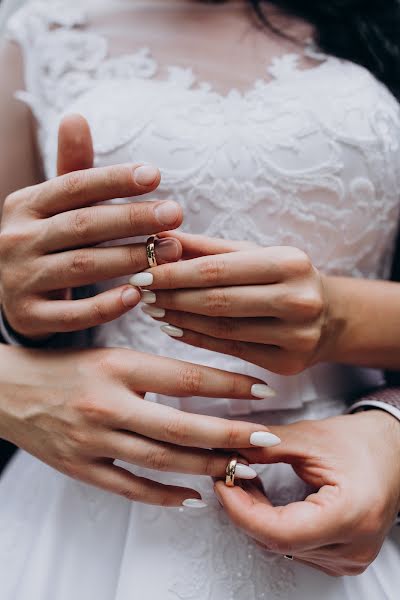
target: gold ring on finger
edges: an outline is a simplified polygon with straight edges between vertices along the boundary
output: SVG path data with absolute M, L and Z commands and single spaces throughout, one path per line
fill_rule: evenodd
M 148 263 L 150 268 L 156 267 L 158 266 L 155 251 L 155 244 L 158 239 L 158 237 L 154 235 L 152 235 L 147 239 L 146 246 L 146 252 Z
M 235 483 L 234 484 L 235 480 L 236 469 L 238 461 L 238 457 L 232 457 L 229 461 L 227 466 L 226 469 L 226 474 L 225 483 L 227 487 L 234 487 Z

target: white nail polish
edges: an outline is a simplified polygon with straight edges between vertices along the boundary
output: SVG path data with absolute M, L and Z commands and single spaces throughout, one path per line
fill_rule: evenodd
M 258 398 L 263 399 L 274 397 L 276 396 L 276 392 L 269 386 L 264 384 L 254 384 L 251 389 L 251 393 L 254 397 Z
M 257 472 L 249 466 L 239 463 L 236 466 L 235 473 L 236 477 L 241 478 L 239 479 L 249 480 L 253 479 L 257 477 Z
M 140 308 L 146 314 L 152 317 L 157 318 L 162 318 L 165 316 L 166 312 L 164 309 L 152 306 L 146 305 Z
M 183 337 L 184 333 L 185 332 L 181 329 L 174 326 L 168 325 L 163 325 L 165 326 L 161 326 L 161 330 L 165 333 L 171 337 L 178 338 L 179 338 Z
M 152 284 L 154 279 L 153 275 L 151 273 L 141 272 L 143 273 L 138 273 L 132 276 L 129 281 L 130 284 L 136 286 L 140 287 L 147 286 Z
M 267 448 L 279 445 L 281 443 L 281 439 L 277 436 L 271 433 L 267 432 L 254 432 L 250 437 L 250 443 L 252 446 L 263 447 Z
M 156 295 L 154 292 L 147 290 L 143 290 L 141 299 L 143 303 L 148 304 L 154 304 L 156 301 Z
M 183 507 L 200 509 L 205 508 L 209 505 L 202 500 L 200 499 L 187 499 L 182 502 Z

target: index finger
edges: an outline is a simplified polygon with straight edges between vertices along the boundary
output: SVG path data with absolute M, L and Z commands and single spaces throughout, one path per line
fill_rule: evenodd
M 193 396 L 213 398 L 253 399 L 264 399 L 275 395 L 274 391 L 264 382 L 256 378 L 240 374 L 173 359 L 127 350 L 114 350 L 113 371 L 117 373 L 130 388 L 138 392 L 151 392 L 178 397 L 189 397 Z
M 126 164 L 113 166 L 75 171 L 55 178 L 29 189 L 31 193 L 30 208 L 43 217 L 113 199 L 122 198 L 128 198 L 144 194 L 156 189 L 160 182 L 160 173 L 157 168 L 147 165 L 136 165 Z
M 337 487 L 330 485 L 323 486 L 318 493 L 312 494 L 303 501 L 294 502 L 285 506 L 274 506 L 260 501 L 239 487 L 231 488 L 226 487 L 222 482 L 218 482 L 215 487 L 216 493 L 232 521 L 241 529 L 274 552 L 291 555 L 324 545 L 343 542 L 338 530 L 338 524 L 343 517 L 343 512 Z

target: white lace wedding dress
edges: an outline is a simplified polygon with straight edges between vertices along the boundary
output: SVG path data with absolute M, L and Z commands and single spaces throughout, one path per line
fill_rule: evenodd
M 213 6 L 190 0 L 74 0 L 42 1 L 29 2 L 9 23 L 8 36 L 20 44 L 24 59 L 26 88 L 18 97 L 30 105 L 37 119 L 39 143 L 48 176 L 55 175 L 56 128 L 63 113 L 80 112 L 88 118 L 93 132 L 97 165 L 142 160 L 159 165 L 163 176 L 157 198 L 173 197 L 184 206 L 186 231 L 236 239 L 252 239 L 264 245 L 288 244 L 307 250 L 317 267 L 332 274 L 377 278 L 388 277 L 400 207 L 400 114 L 396 99 L 363 68 L 313 52 L 311 48 L 255 29 L 242 1 Z M 19 454 L 0 482 L 0 596 L 2 600 L 179 600 L 395 600 L 400 590 L 400 549 L 389 537 L 376 561 L 362 577 L 335 579 L 263 551 L 232 526 L 214 496 L 211 480 L 150 473 L 152 477 L 198 488 L 209 505 L 203 510 L 156 508 L 132 503 L 64 477 L 25 453 Z M 281 378 L 234 359 L 188 348 L 169 339 L 138 309 L 96 331 L 96 345 L 125 346 L 260 375 L 278 391 L 276 399 L 252 402 L 198 399 L 173 400 L 154 396 L 154 402 L 169 402 L 186 410 L 251 419 L 264 423 L 286 422 L 303 418 L 321 418 L 344 411 L 347 397 L 383 380 L 380 372 L 323 364 L 295 377 Z M 305 495 L 304 487 L 287 466 L 277 465 L 258 467 L 271 501 L 282 504 Z M 307 27 L 288 19 L 287 27 L 307 36 Z

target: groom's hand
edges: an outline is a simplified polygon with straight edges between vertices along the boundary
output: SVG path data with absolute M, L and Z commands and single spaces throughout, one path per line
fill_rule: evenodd
M 134 307 L 140 301 L 140 291 L 129 285 L 123 285 L 88 299 L 71 301 L 69 289 L 136 273 L 148 267 L 145 244 L 133 244 L 97 247 L 98 244 L 120 239 L 153 234 L 178 227 L 182 221 L 182 211 L 178 204 L 172 201 L 139 202 L 107 205 L 97 204 L 111 199 L 138 196 L 154 191 L 160 183 L 159 169 L 148 165 L 129 164 L 93 169 L 93 147 L 89 127 L 81 116 L 69 116 L 62 122 L 59 136 L 58 177 L 44 183 L 21 190 L 9 196 L 4 205 L 0 234 L 0 296 L 4 313 L 11 327 L 22 336 L 36 338 L 45 337 L 53 333 L 74 331 L 91 327 L 113 320 Z M 155 249 L 158 263 L 177 261 L 181 256 L 181 243 L 177 240 L 161 240 Z
M 275 508 L 261 490 L 253 485 L 228 489 L 222 481 L 216 484 L 217 495 L 234 523 L 272 552 L 292 556 L 296 560 L 335 576 L 360 574 L 374 561 L 400 508 L 400 423 L 389 414 L 377 409 L 366 412 L 318 421 L 304 421 L 292 425 L 269 428 L 282 439 L 281 445 L 268 449 L 239 451 L 251 463 L 290 463 L 298 476 L 317 490 L 302 501 Z

